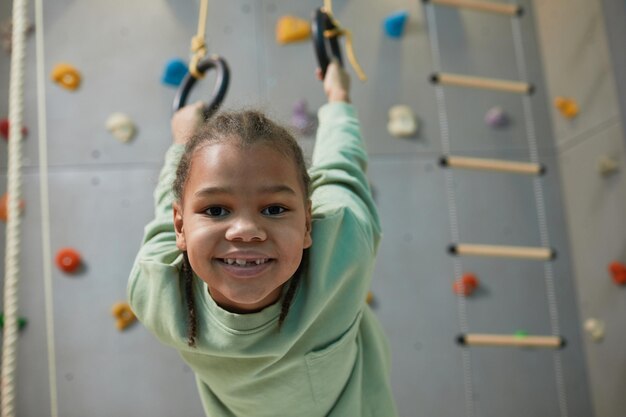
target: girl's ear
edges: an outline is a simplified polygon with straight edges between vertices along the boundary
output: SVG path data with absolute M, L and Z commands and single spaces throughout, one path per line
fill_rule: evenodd
M 306 227 L 304 239 L 304 243 L 303 248 L 306 249 L 312 246 L 312 237 L 311 233 L 312 229 L 312 204 L 311 200 L 308 200 L 308 204 L 306 209 L 306 213 L 305 226 Z
M 182 208 L 178 202 L 174 202 L 173 205 L 173 212 L 174 224 L 176 236 L 176 244 L 178 248 L 182 251 L 186 251 L 187 249 L 185 237 L 184 233 L 183 220 L 183 215 Z

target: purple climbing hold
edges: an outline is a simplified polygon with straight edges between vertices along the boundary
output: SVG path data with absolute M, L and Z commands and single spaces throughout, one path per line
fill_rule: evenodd
M 312 135 L 315 131 L 317 127 L 317 121 L 315 115 L 310 113 L 308 110 L 308 105 L 306 100 L 302 99 L 295 102 L 294 104 L 292 113 L 291 122 L 292 126 L 300 133 L 307 136 Z
M 384 28 L 387 35 L 393 38 L 400 38 L 404 31 L 405 25 L 409 15 L 407 11 L 400 11 L 390 15 L 385 19 L 384 24 Z
M 507 115 L 503 109 L 499 106 L 495 106 L 488 110 L 485 115 L 485 123 L 490 126 L 496 128 L 505 126 L 509 123 L 509 119 Z
M 188 66 L 183 60 L 175 58 L 168 61 L 162 77 L 162 83 L 173 86 L 179 86 L 184 78 L 188 72 Z

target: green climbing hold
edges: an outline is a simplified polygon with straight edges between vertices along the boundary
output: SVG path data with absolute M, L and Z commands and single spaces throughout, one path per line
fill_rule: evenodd
M 21 330 L 25 328 L 27 324 L 27 320 L 24 318 L 20 317 L 18 320 L 18 326 L 19 330 Z M 4 313 L 0 313 L 0 329 L 3 329 L 4 327 Z
M 523 330 L 519 330 L 514 333 L 514 337 L 518 339 L 523 339 L 527 337 L 529 333 Z

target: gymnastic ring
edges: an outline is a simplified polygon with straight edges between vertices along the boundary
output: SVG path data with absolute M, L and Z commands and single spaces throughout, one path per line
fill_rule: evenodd
M 328 50 L 329 48 L 333 58 L 337 59 L 340 65 L 343 67 L 343 62 L 340 47 L 337 36 L 325 37 L 324 32 L 330 30 L 337 29 L 329 15 L 320 8 L 318 8 L 314 13 L 312 20 L 312 40 L 319 67 L 322 72 L 322 78 L 325 77 L 326 70 L 330 62 Z
M 210 100 L 204 104 L 203 112 L 206 121 L 217 111 L 226 95 L 229 83 L 230 74 L 227 62 L 222 58 L 218 56 L 212 56 L 199 62 L 196 69 L 202 74 L 211 69 L 215 69 L 217 76 L 215 85 Z M 183 80 L 175 96 L 173 104 L 173 111 L 175 112 L 186 105 L 187 98 L 197 80 L 191 73 L 188 73 Z

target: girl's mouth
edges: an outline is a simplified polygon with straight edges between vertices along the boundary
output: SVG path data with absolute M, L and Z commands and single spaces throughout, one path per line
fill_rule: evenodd
M 261 265 L 266 263 L 271 260 L 268 258 L 248 259 L 226 258 L 221 258 L 220 261 L 225 264 L 230 265 L 241 267 L 247 267 Z

